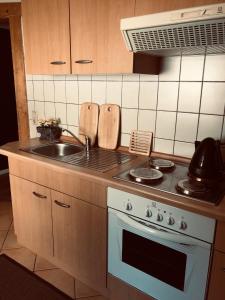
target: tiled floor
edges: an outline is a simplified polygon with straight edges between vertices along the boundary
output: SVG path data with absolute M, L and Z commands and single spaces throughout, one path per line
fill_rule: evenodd
M 16 235 L 15 235 L 13 227 L 12 209 L 10 201 L 1 201 L 1 189 L 0 192 L 0 253 L 4 253 L 12 258 L 29 269 L 42 278 L 58 288 L 70 296 L 74 299 L 89 300 L 107 300 L 106 298 L 101 296 L 95 291 L 85 285 L 60 269 L 56 267 L 47 261 L 33 253 L 29 250 L 23 247 L 17 243 Z

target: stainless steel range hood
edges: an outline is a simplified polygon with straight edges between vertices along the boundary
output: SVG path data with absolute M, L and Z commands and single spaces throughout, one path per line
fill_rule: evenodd
M 127 18 L 121 20 L 121 30 L 128 50 L 132 52 L 141 52 L 161 56 L 187 55 L 206 54 L 212 54 L 225 53 L 225 3 L 220 4 L 211 5 L 153 14 L 137 17 Z

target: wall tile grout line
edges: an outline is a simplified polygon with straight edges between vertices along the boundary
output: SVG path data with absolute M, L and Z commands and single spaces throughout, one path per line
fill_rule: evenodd
M 202 97 L 204 85 L 205 68 L 206 62 L 206 56 L 205 54 L 204 59 L 203 67 L 202 80 L 201 88 L 200 97 L 199 109 L 198 120 L 197 125 L 196 140 L 198 139 L 199 129 L 200 119 L 201 115 L 201 111 Z
M 177 126 L 178 112 L 179 103 L 180 87 L 181 72 L 182 64 L 182 58 L 183 60 L 182 54 L 180 58 L 179 74 L 178 92 L 177 95 L 177 107 L 176 105 L 177 109 L 176 112 L 175 127 L 174 132 L 173 147 L 173 154 L 175 154 L 175 139 L 177 130 Z

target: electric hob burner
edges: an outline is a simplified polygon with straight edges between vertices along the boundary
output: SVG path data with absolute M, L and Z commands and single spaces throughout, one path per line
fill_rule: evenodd
M 134 180 L 137 182 L 142 183 L 146 183 L 161 179 L 163 177 L 163 173 L 161 171 L 154 169 L 143 167 L 138 167 L 140 168 L 131 169 L 129 172 L 129 174 L 132 178 Z
M 150 159 L 150 166 L 155 169 L 157 170 L 164 171 L 171 171 L 174 167 L 175 165 L 172 161 L 163 159 Z
M 200 182 L 191 180 L 192 179 L 182 179 L 177 183 L 176 188 L 178 191 L 186 195 L 196 197 L 200 196 L 204 196 L 208 191 L 209 193 L 209 188 L 204 184 Z

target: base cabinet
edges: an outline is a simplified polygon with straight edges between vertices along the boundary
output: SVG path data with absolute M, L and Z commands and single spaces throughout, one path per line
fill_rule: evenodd
M 211 273 L 208 296 L 207 300 L 224 300 L 225 298 L 225 253 L 220 252 L 216 250 L 214 252 L 213 259 L 213 263 Z
M 14 223 L 15 230 L 19 243 L 32 251 L 52 262 L 79 280 L 98 291 L 102 294 L 106 294 L 106 282 L 107 260 L 106 256 L 107 243 L 106 239 L 107 214 L 106 209 L 56 191 L 13 175 L 10 175 Z
M 52 199 L 53 236 L 54 236 L 54 257 L 61 262 L 67 271 L 83 282 L 87 283 L 91 283 L 94 288 L 99 288 L 100 289 L 106 285 L 106 221 L 106 210 L 95 206 L 80 200 L 55 191 L 51 191 Z
M 34 252 L 38 253 L 43 256 L 52 256 L 53 254 L 52 220 L 51 219 L 51 203 L 50 190 L 47 188 L 39 185 L 17 177 L 11 175 L 10 178 L 11 189 L 13 210 L 14 224 L 16 234 L 20 243 L 26 247 Z

